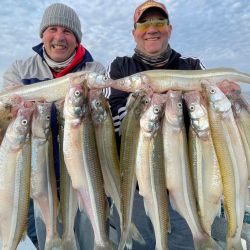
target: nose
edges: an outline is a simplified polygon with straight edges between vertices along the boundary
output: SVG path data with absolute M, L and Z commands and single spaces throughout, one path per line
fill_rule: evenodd
M 63 32 L 59 30 L 56 30 L 58 31 L 54 34 L 54 38 L 58 40 L 64 40 L 65 37 L 64 32 Z
M 147 33 L 151 33 L 149 34 L 153 33 L 157 33 L 158 31 L 158 30 L 155 26 L 151 24 L 148 28 L 147 31 Z

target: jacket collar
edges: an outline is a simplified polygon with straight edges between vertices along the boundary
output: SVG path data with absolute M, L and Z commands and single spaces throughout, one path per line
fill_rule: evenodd
M 93 62 L 93 58 L 89 51 L 85 48 L 86 49 L 84 58 L 83 59 L 72 71 L 73 72 L 75 72 L 82 68 L 87 62 Z M 45 60 L 43 54 L 43 43 L 41 43 L 37 45 L 31 48 L 43 59 L 41 60 Z

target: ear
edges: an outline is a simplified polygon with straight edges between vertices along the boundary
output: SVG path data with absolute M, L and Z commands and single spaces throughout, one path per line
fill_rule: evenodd
M 172 30 L 172 25 L 170 23 L 168 28 L 169 30 L 169 38 L 171 36 Z

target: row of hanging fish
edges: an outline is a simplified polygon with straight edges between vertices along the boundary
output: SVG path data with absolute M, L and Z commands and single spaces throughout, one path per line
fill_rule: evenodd
M 16 88 L 7 92 L 0 93 L 1 109 L 1 122 L 0 126 L 3 138 L 0 149 L 0 202 L 5 205 L 0 207 L 0 236 L 3 243 L 3 249 L 15 249 L 24 234 L 30 196 L 34 200 L 35 214 L 46 226 L 45 250 L 55 247 L 66 249 L 76 249 L 76 242 L 74 234 L 74 219 L 78 208 L 86 213 L 91 221 L 95 240 L 95 249 L 113 249 L 112 244 L 108 237 L 107 224 L 109 209 L 106 197 L 111 197 L 117 209 L 120 218 L 121 238 L 118 249 L 132 248 L 132 238 L 144 244 L 144 240 L 131 220 L 134 191 L 138 180 L 139 192 L 143 197 L 146 212 L 152 222 L 156 238 L 156 249 L 167 249 L 167 234 L 171 229 L 167 208 L 168 195 L 174 209 L 182 215 L 191 229 L 196 249 L 221 249 L 211 237 L 211 226 L 220 206 L 222 196 L 228 222 L 227 235 L 227 249 L 242 249 L 240 238 L 248 192 L 249 166 L 249 106 L 243 101 L 237 91 L 231 91 L 232 84 L 220 86 L 228 98 L 211 81 L 226 79 L 250 82 L 249 75 L 232 70 L 180 71 L 147 71 L 114 81 L 92 72 L 77 72 L 61 79 Z M 102 95 L 102 91 L 93 89 L 109 86 L 126 91 L 132 91 L 127 104 L 127 113 L 121 127 L 122 140 L 119 161 L 115 140 L 113 122 L 107 101 Z M 50 125 L 50 102 L 64 99 L 56 104 L 59 114 L 59 140 L 61 165 L 60 216 L 53 166 Z M 177 90 L 190 91 L 183 94 L 189 111 L 190 125 L 188 140 L 183 119 L 182 92 Z M 56 224 L 58 216 L 63 225 L 62 239 L 59 238 Z M 35 103 L 23 100 L 37 100 L 44 100 Z M 205 79 L 211 82 L 201 84 Z M 55 87 L 57 91 L 51 91 Z

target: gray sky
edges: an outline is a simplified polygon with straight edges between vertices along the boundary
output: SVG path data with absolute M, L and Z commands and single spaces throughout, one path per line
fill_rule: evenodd
M 207 68 L 224 67 L 231 67 L 250 74 L 250 5 L 249 0 L 225 0 L 221 1 L 213 0 L 164 0 L 165 4 L 168 10 L 173 28 L 172 36 L 170 40 L 170 45 L 184 56 L 194 56 L 200 58 L 203 63 Z M 82 25 L 83 36 L 82 43 L 91 53 L 95 60 L 99 61 L 106 66 L 117 56 L 132 55 L 134 50 L 135 45 L 131 31 L 133 26 L 133 16 L 134 10 L 138 4 L 143 2 L 140 0 L 93 0 L 89 1 L 83 0 L 62 0 L 61 3 L 65 3 L 74 9 L 79 15 Z M 1 33 L 0 46 L 0 78 L 7 67 L 16 59 L 25 59 L 33 54 L 32 47 L 40 42 L 39 33 L 39 27 L 43 12 L 49 4 L 60 1 L 36 0 L 2 0 L 1 3 L 0 15 L 1 19 L 0 26 Z

